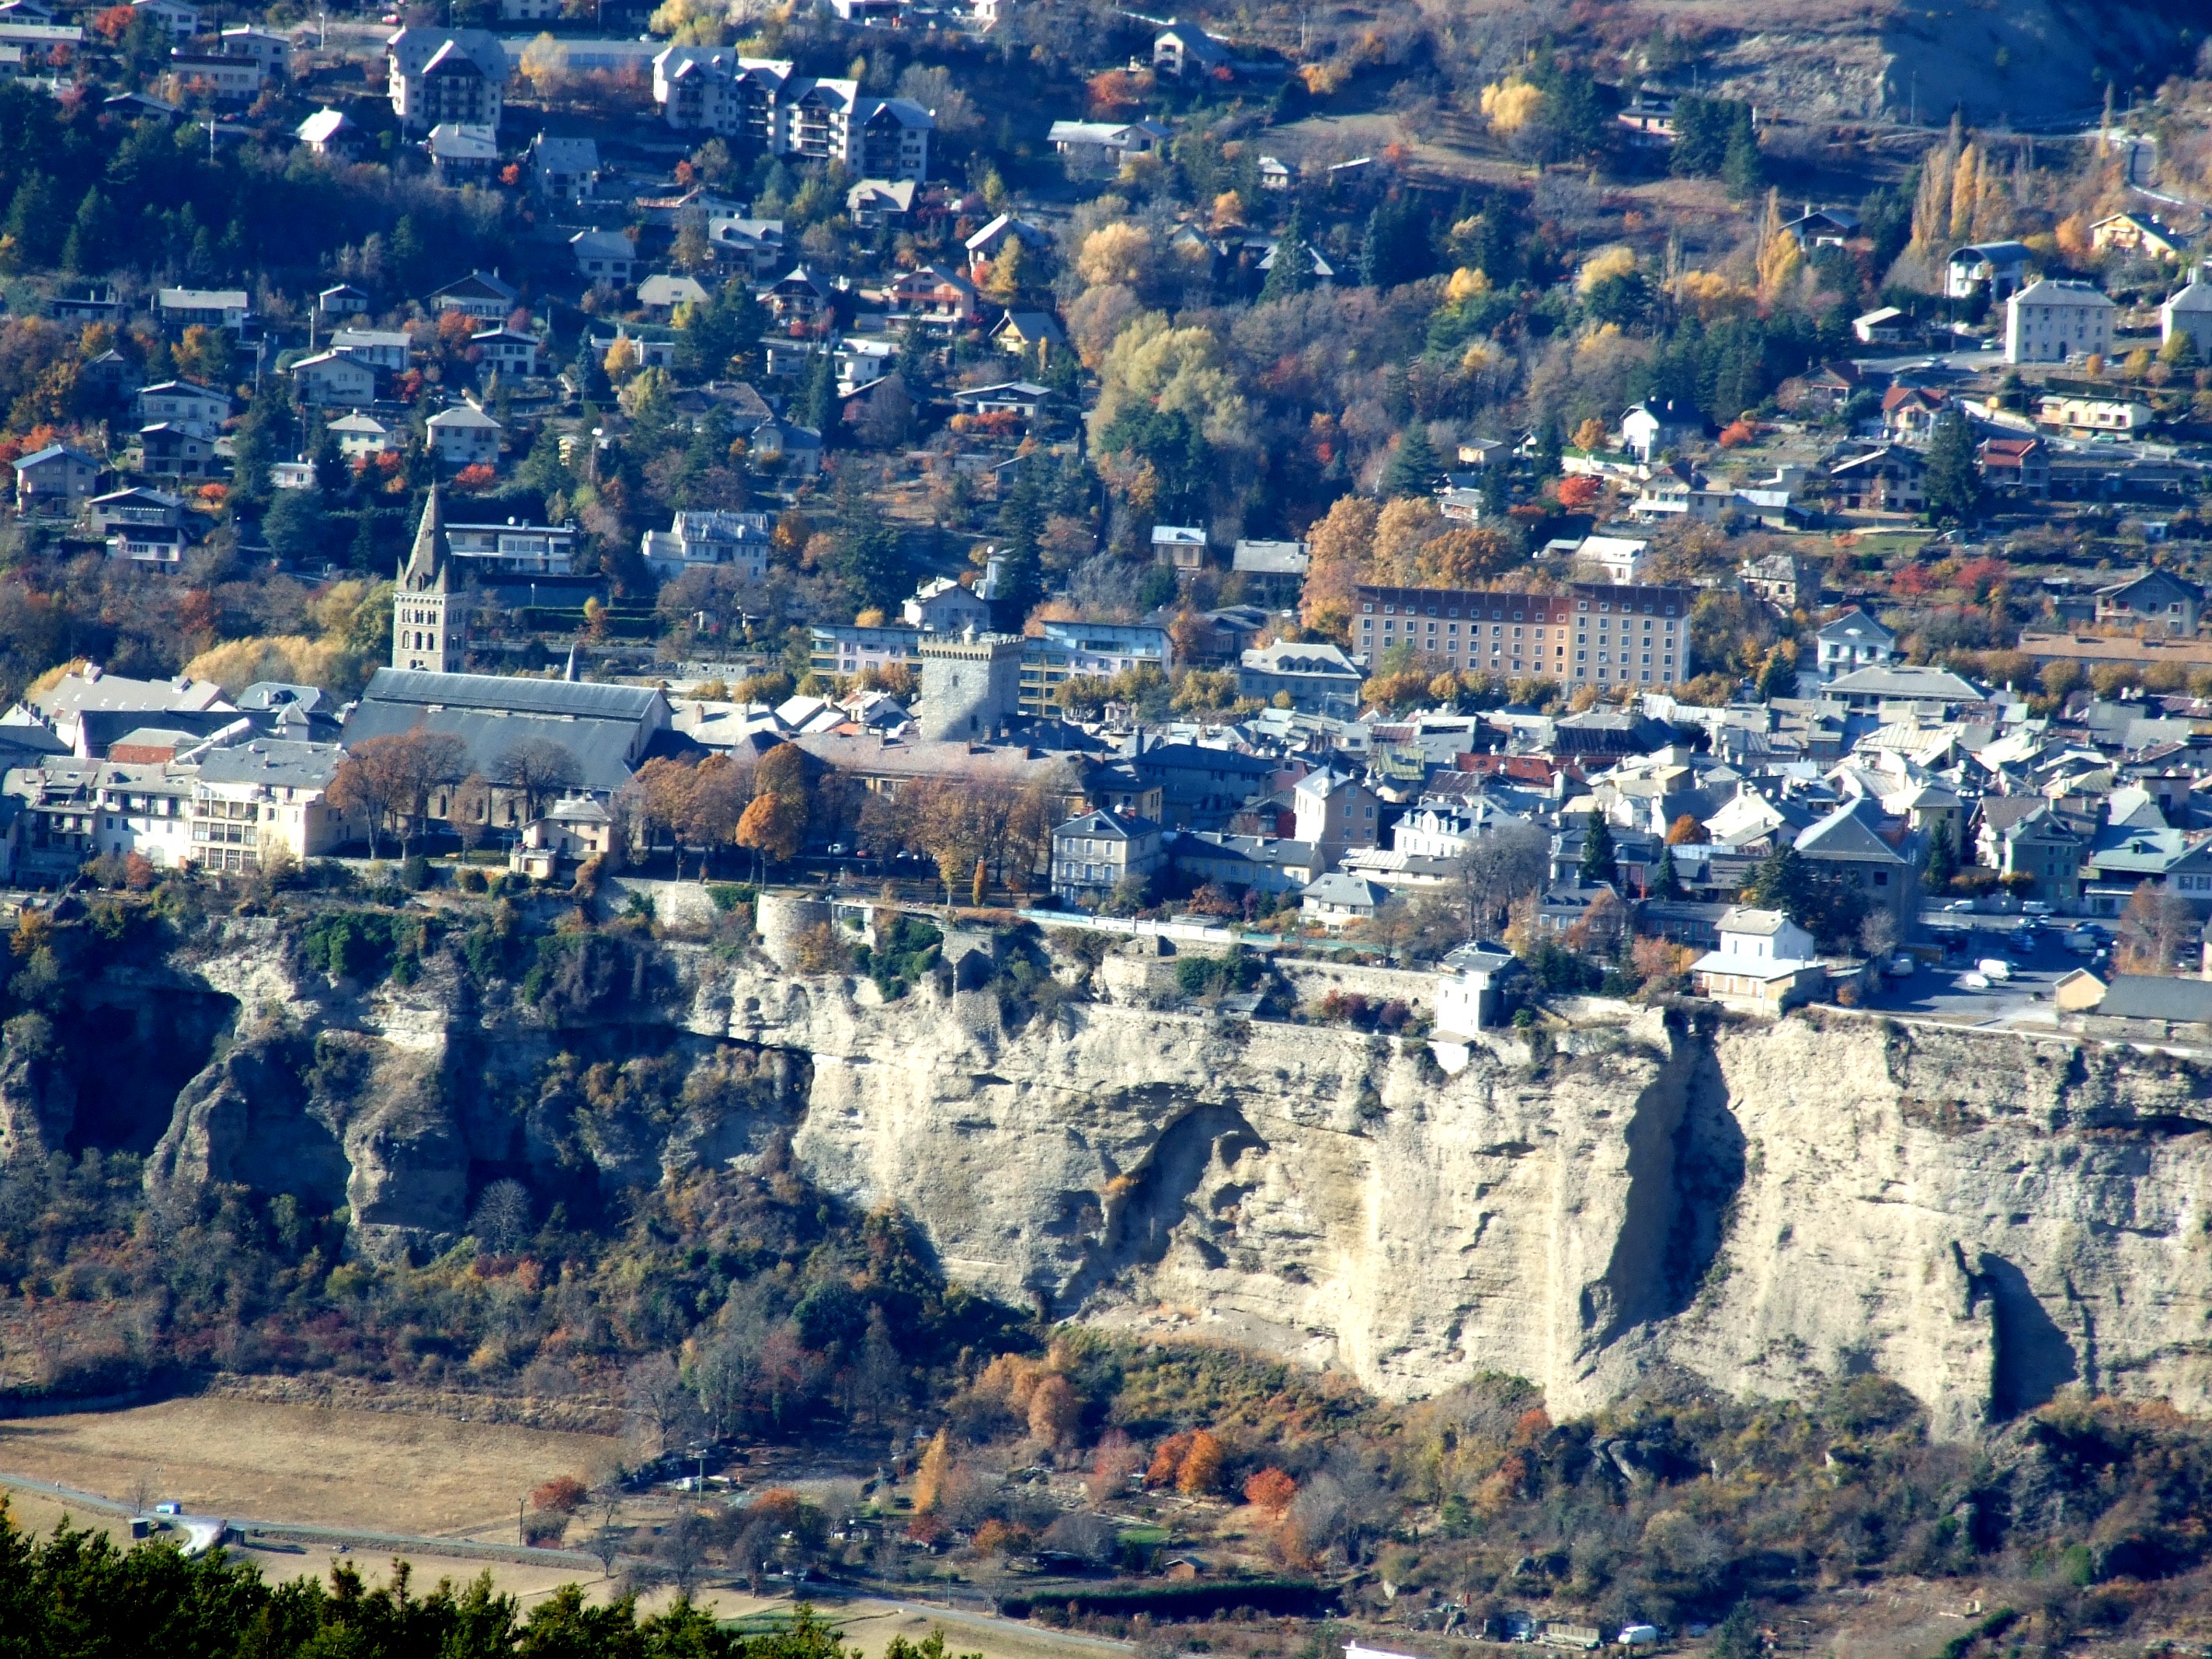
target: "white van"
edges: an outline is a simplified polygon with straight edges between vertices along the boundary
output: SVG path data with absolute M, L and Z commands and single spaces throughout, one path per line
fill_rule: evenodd
M 1990 981 L 1999 983 L 2008 982 L 2011 973 L 2011 963 L 2001 957 L 1981 959 L 1977 964 L 1978 972 Z

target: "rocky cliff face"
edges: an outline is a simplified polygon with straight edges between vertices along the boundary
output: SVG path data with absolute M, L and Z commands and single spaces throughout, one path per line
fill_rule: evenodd
M 860 1204 L 896 1203 L 919 1221 L 951 1275 L 1055 1316 L 1213 1335 L 1349 1371 L 1385 1395 L 1425 1394 L 1483 1370 L 1528 1376 L 1564 1411 L 1591 1407 L 1668 1369 L 1733 1390 L 1796 1393 L 1838 1371 L 1881 1370 L 1929 1401 L 1941 1432 L 1963 1436 L 2077 1383 L 2212 1407 L 2203 1326 L 2212 1281 L 2212 1154 L 2204 1079 L 2177 1062 L 2056 1040 L 1903 1032 L 1838 1015 L 1754 1029 L 1636 1012 L 1571 1030 L 1547 1057 L 1504 1042 L 1447 1077 L 1421 1047 L 1351 1031 L 1083 1003 L 1010 1030 L 993 991 L 922 988 L 887 1006 L 869 981 L 798 977 L 670 947 L 651 998 L 637 962 L 582 962 L 568 1002 L 479 1001 L 450 969 L 368 996 L 295 967 L 280 935 L 238 923 L 217 949 L 175 963 L 174 994 L 222 993 L 240 1009 L 230 1040 L 181 1093 L 148 1168 L 157 1190 L 224 1180 L 349 1206 L 358 1244 L 371 1252 L 435 1246 L 456 1235 L 483 1182 L 513 1173 L 563 1199 L 754 1155 L 781 1134 L 817 1183 Z M 64 1107 L 34 1055 L 0 1056 L 0 1113 L 15 1135 L 51 1139 Z

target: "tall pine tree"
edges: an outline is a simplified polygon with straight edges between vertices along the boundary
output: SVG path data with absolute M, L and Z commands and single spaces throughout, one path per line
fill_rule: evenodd
M 1602 883 L 1618 884 L 1619 876 L 1616 844 L 1608 823 L 1601 814 L 1593 810 L 1588 817 L 1578 871 L 1579 883 L 1585 887 Z
M 1940 410 L 1932 427 L 1925 462 L 1924 492 L 1929 520 L 1967 524 L 1975 518 L 1980 503 L 1981 483 L 1976 464 L 1972 440 L 1962 414 L 1954 405 Z
M 1258 299 L 1263 304 L 1286 298 L 1305 290 L 1310 284 L 1311 274 L 1311 253 L 1303 233 L 1301 210 L 1295 206 L 1277 242 L 1273 261 Z
M 1380 493 L 1386 498 L 1425 496 L 1431 493 L 1436 477 L 1443 467 L 1421 422 L 1416 422 L 1406 428 L 1380 480 Z

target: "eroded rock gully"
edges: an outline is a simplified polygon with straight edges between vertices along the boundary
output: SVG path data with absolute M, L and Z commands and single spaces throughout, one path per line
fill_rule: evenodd
M 921 989 L 887 1006 L 866 981 L 798 978 L 672 945 L 682 982 L 657 1006 L 605 1008 L 565 1024 L 434 966 L 413 985 L 362 994 L 300 969 L 275 928 L 234 923 L 221 949 L 180 957 L 143 995 L 227 996 L 239 1011 L 232 1035 L 182 1092 L 147 1169 L 154 1188 L 227 1180 L 349 1206 L 362 1249 L 431 1249 L 453 1237 L 482 1183 L 512 1173 L 565 1197 L 754 1155 L 779 1134 L 818 1184 L 859 1204 L 897 1203 L 920 1223 L 949 1273 L 1012 1301 L 1127 1328 L 1188 1329 L 1347 1370 L 1386 1396 L 1425 1394 L 1483 1370 L 1528 1376 L 1564 1412 L 1590 1408 L 1668 1367 L 1731 1390 L 1796 1395 L 1838 1371 L 1880 1370 L 1929 1402 L 1940 1433 L 1966 1436 L 2076 1382 L 2206 1409 L 2212 1090 L 2183 1063 L 2056 1039 L 1913 1032 L 1832 1015 L 1754 1029 L 1644 1012 L 1578 1030 L 1541 1063 L 1507 1042 L 1446 1078 L 1419 1046 L 1347 1030 L 1084 1004 L 1009 1030 L 993 992 Z M 0 1055 L 0 1122 L 30 1147 L 66 1133 L 71 1085 L 37 1055 Z

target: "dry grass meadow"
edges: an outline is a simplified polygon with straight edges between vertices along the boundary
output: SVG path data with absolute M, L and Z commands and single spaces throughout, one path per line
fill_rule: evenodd
M 157 1495 L 197 1512 L 416 1534 L 470 1535 L 505 1524 L 510 1540 L 518 1501 L 538 1482 L 563 1473 L 587 1478 L 614 1460 L 617 1443 L 599 1437 L 365 1410 L 206 1398 L 173 1400 L 125 1411 L 0 1421 L 0 1470 L 126 1502 L 142 1478 Z

